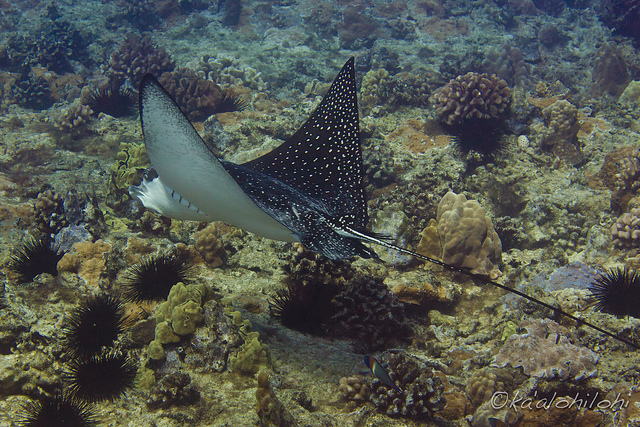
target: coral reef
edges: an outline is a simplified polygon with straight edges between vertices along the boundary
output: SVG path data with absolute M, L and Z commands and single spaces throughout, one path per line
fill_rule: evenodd
M 142 78 L 145 74 L 150 73 L 157 77 L 163 73 L 172 71 L 175 67 L 172 57 L 165 49 L 156 45 L 152 40 L 150 36 L 141 37 L 134 34 L 129 34 L 117 51 L 111 54 L 106 72 L 114 85 L 121 86 L 127 78 L 134 87 L 138 86 Z
M 599 95 L 608 94 L 614 97 L 618 98 L 631 80 L 632 80 L 627 63 L 624 58 L 621 51 L 614 45 L 605 43 L 598 49 L 593 65 L 592 77 L 594 82 L 594 92 Z
M 72 23 L 59 20 L 53 21 L 47 20 L 37 30 L 34 35 L 15 35 L 5 43 L 6 57 L 4 67 L 10 71 L 23 73 L 33 67 L 39 65 L 53 72 L 62 73 L 75 71 L 71 60 L 80 62 L 87 66 L 91 65 L 87 50 L 89 42 Z
M 266 372 L 260 372 L 257 379 L 258 383 L 256 393 L 256 398 L 257 404 L 256 409 L 259 420 L 258 425 L 261 427 L 296 427 L 299 425 L 289 412 L 278 399 L 269 381 L 269 378 Z
M 524 60 L 524 56 L 518 47 L 513 47 L 506 43 L 502 43 L 498 48 L 493 48 L 487 53 L 486 58 L 483 62 L 483 67 L 486 72 L 495 74 L 506 81 L 510 86 L 517 87 L 528 88 L 533 86 L 534 82 L 530 72 L 530 67 Z
M 511 91 L 506 82 L 494 74 L 480 73 L 471 72 L 454 78 L 446 85 L 435 92 L 432 97 L 437 114 L 442 122 L 448 125 L 459 124 L 468 119 L 502 119 L 507 112 L 511 101 Z
M 180 341 L 180 336 L 188 335 L 195 332 L 204 319 L 203 304 L 209 296 L 209 290 L 205 285 L 199 284 L 190 284 L 185 286 L 181 281 L 171 288 L 166 301 L 158 305 L 155 311 L 156 327 L 154 340 L 149 344 L 148 351 L 148 355 L 153 359 L 163 359 L 165 355 L 161 345 Z
M 361 401 L 369 401 L 371 390 L 367 380 L 361 375 L 352 375 L 354 376 L 340 378 L 338 389 L 344 398 L 348 400 Z
M 228 361 L 228 367 L 231 372 L 238 372 L 245 375 L 251 376 L 264 369 L 271 367 L 272 363 L 270 353 L 267 345 L 260 342 L 258 332 L 253 331 L 247 333 L 245 337 L 245 341 L 235 354 L 230 354 Z
M 501 378 L 497 377 L 500 372 L 498 369 L 490 368 L 484 368 L 474 372 L 470 377 L 469 377 L 465 391 L 467 397 L 475 409 L 491 398 L 495 391 L 504 391 L 504 384 Z M 511 380 L 507 376 L 506 380 Z
M 596 374 L 597 370 L 595 366 L 601 357 L 589 349 L 579 347 L 571 343 L 569 330 L 548 319 L 524 320 L 518 327 L 526 329 L 527 333 L 523 334 L 514 334 L 507 339 L 500 351 L 492 360 L 492 366 L 503 367 L 509 365 L 515 368 L 522 367 L 524 373 L 533 377 L 551 379 L 555 378 L 579 380 L 591 377 Z
M 539 146 L 550 150 L 558 157 L 564 160 L 571 165 L 580 165 L 584 160 L 584 156 L 577 138 L 580 127 L 577 108 L 572 104 L 565 100 L 558 100 L 542 110 L 544 118 L 544 125 L 540 124 L 532 126 L 536 131 L 536 137 Z
M 437 214 L 438 232 L 442 249 L 442 259 L 445 263 L 469 269 L 476 274 L 482 274 L 494 278 L 503 275 L 498 266 L 501 262 L 502 247 L 500 239 L 494 229 L 490 218 L 486 216 L 481 206 L 475 201 L 466 199 L 465 195 L 458 195 L 449 191 L 438 204 Z
M 119 190 L 123 191 L 127 190 L 129 186 L 139 184 L 141 173 L 149 166 L 149 162 L 146 150 L 144 144 L 128 143 L 120 143 L 119 150 L 116 156 L 116 163 L 111 166 L 110 171 L 110 183 L 114 190 Z
M 340 293 L 334 297 L 332 301 L 336 314 L 332 316 L 328 325 L 329 335 L 336 337 L 344 337 L 352 339 L 356 351 L 362 353 L 376 351 L 386 348 L 393 342 L 401 341 L 409 335 L 408 327 L 404 324 L 405 319 L 403 305 L 394 294 L 390 292 L 381 278 L 365 278 L 351 281 Z
M 94 113 L 90 106 L 83 104 L 81 101 L 77 100 L 69 106 L 60 109 L 52 115 L 53 126 L 60 131 L 68 131 L 79 128 L 87 123 L 90 117 Z
M 240 63 L 237 58 L 226 54 L 219 53 L 214 57 L 208 56 L 204 56 L 195 64 L 191 64 L 191 68 L 195 68 L 199 76 L 205 79 L 215 82 L 222 87 L 238 87 L 242 86 L 259 91 L 265 91 L 268 87 L 267 83 L 262 79 L 261 73 L 254 68 Z
M 47 234 L 54 234 L 56 233 L 68 225 L 64 212 L 63 200 L 60 194 L 51 189 L 46 189 L 38 194 L 34 204 L 35 218 L 38 229 Z
M 615 246 L 624 249 L 634 249 L 640 247 L 640 208 L 633 208 L 628 212 L 623 213 L 615 222 L 611 227 L 611 237 Z
M 222 90 L 217 84 L 212 81 L 199 77 L 195 71 L 182 67 L 170 72 L 165 72 L 160 76 L 159 81 L 163 86 L 174 98 L 183 111 L 191 121 L 204 121 L 211 115 L 219 111 L 219 108 L 222 101 Z
M 75 244 L 70 252 L 66 253 L 58 263 L 58 271 L 65 271 L 74 272 L 90 286 L 98 286 L 106 279 L 105 274 L 105 264 L 107 255 L 111 249 L 111 244 L 100 239 L 95 242 L 79 242 Z
M 23 74 L 16 79 L 16 83 L 12 86 L 13 92 L 13 96 L 16 103 L 22 107 L 37 110 L 44 110 L 52 106 L 54 102 L 52 95 L 50 86 L 47 80 L 42 76 L 30 72 Z
M 409 105 L 423 108 L 427 106 L 431 92 L 425 75 L 417 74 L 409 72 L 402 72 L 392 76 L 386 69 L 369 70 L 363 78 L 360 96 L 360 103 L 366 112 L 370 112 L 373 107 L 380 105 L 388 105 L 390 109 L 394 110 L 403 105 Z
M 195 404 L 200 398 L 200 393 L 195 385 L 191 385 L 191 378 L 189 374 L 185 372 L 175 372 L 164 376 L 150 389 L 148 398 L 146 404 L 149 409 L 166 409 L 177 406 L 185 406 Z
M 381 411 L 392 417 L 402 417 L 420 419 L 428 419 L 436 413 L 444 408 L 446 400 L 443 394 L 444 387 L 442 381 L 434 371 L 416 358 L 404 353 L 398 353 L 389 355 L 384 355 L 380 359 L 382 363 L 386 365 L 386 369 L 389 375 L 401 391 L 391 389 L 382 381 L 378 379 L 373 380 L 371 387 L 372 391 L 370 398 L 371 402 Z
M 215 223 L 210 223 L 207 227 L 200 231 L 196 232 L 194 236 L 196 240 L 195 245 L 196 249 L 211 268 L 216 268 L 223 264 L 227 258 L 227 255 L 222 244 L 224 243 L 216 226 Z

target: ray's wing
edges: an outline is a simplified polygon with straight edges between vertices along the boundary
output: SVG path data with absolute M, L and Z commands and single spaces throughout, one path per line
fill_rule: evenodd
M 204 142 L 172 98 L 152 76 L 147 73 L 140 85 L 140 116 L 146 149 L 150 160 L 162 181 L 162 184 L 200 210 L 206 213 L 209 219 L 225 221 L 250 232 L 276 240 L 289 241 L 297 240 L 288 229 L 258 207 L 236 182 Z
M 354 61 L 353 56 L 346 63 L 333 82 L 327 94 L 311 116 L 295 134 L 274 150 L 244 165 L 281 181 L 313 197 L 321 199 L 334 209 L 337 220 L 344 224 L 363 231 L 368 220 L 366 203 L 362 181 L 363 167 L 359 136 L 359 122 Z

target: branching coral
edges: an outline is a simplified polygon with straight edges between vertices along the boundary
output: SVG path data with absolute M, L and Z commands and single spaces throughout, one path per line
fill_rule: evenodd
M 515 368 L 522 367 L 525 374 L 535 377 L 551 379 L 557 377 L 561 379 L 573 379 L 578 380 L 591 377 L 597 372 L 596 365 L 599 359 L 598 355 L 589 349 L 579 347 L 571 343 L 568 330 L 549 319 L 536 319 L 523 321 L 519 326 L 526 328 L 527 334 L 514 334 L 507 339 L 500 351 L 492 360 L 492 366 L 503 367 L 510 365 Z
M 47 234 L 56 233 L 68 225 L 64 212 L 63 198 L 59 194 L 50 189 L 46 189 L 38 194 L 34 207 L 36 221 L 40 230 Z
M 171 56 L 165 49 L 156 45 L 148 35 L 143 38 L 139 36 L 130 34 L 117 51 L 112 54 L 109 60 L 108 68 L 106 73 L 115 84 L 119 86 L 128 78 L 133 86 L 137 87 L 145 74 L 149 73 L 159 77 L 162 73 L 171 71 L 176 67 Z
M 442 122 L 448 125 L 458 124 L 469 119 L 503 119 L 508 109 L 511 101 L 511 91 L 506 82 L 494 74 L 489 75 L 485 73 L 481 74 L 470 72 L 452 80 L 446 85 L 435 92 L 432 97 L 437 114 Z
M 43 110 L 48 108 L 52 105 L 54 101 L 52 97 L 50 85 L 45 78 L 30 72 L 23 74 L 19 77 L 12 89 L 15 102 L 22 107 L 37 110 Z
M 469 268 L 474 273 L 487 275 L 493 278 L 499 277 L 502 273 L 498 268 L 501 262 L 502 248 L 501 241 L 494 229 L 490 218 L 486 216 L 483 209 L 477 201 L 467 200 L 465 196 L 449 192 L 443 198 L 438 206 L 437 212 L 438 232 L 443 251 L 442 260 L 446 263 L 461 267 Z
M 428 419 L 435 413 L 442 410 L 446 403 L 443 393 L 444 387 L 441 380 L 434 371 L 416 358 L 402 353 L 397 353 L 380 359 L 383 364 L 388 360 L 386 367 L 388 374 L 398 387 L 400 391 L 391 388 L 384 382 L 376 378 L 372 383 L 372 392 L 370 399 L 380 410 L 393 417 L 403 417 L 419 419 Z
M 78 128 L 87 123 L 93 113 L 92 109 L 87 105 L 82 104 L 79 100 L 64 108 L 62 108 L 56 113 L 52 114 L 53 126 L 60 131 L 67 131 Z
M 203 56 L 196 64 L 192 64 L 191 68 L 195 68 L 199 76 L 217 83 L 222 87 L 227 87 L 231 86 L 235 87 L 240 86 L 248 87 L 260 91 L 264 91 L 268 87 L 267 83 L 263 81 L 261 73 L 252 67 L 242 64 L 234 57 L 219 53 L 215 57 Z
M 408 72 L 404 72 L 391 76 L 387 70 L 383 68 L 368 71 L 363 78 L 361 93 L 361 103 L 364 109 L 369 110 L 375 106 L 384 104 L 394 108 L 404 105 L 410 105 L 420 107 L 426 107 L 428 103 L 430 92 L 426 77 L 422 75 Z
M 222 100 L 222 91 L 220 87 L 212 81 L 201 78 L 193 71 L 187 68 L 180 68 L 172 72 L 165 72 L 160 76 L 159 81 L 172 96 L 187 115 L 191 121 L 204 121 L 211 115 L 217 112 Z

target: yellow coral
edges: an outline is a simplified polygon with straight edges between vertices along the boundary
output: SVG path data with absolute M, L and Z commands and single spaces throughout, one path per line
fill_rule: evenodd
M 457 195 L 450 191 L 443 198 L 439 204 L 437 210 L 438 233 L 442 247 L 442 260 L 446 263 L 461 267 L 468 268 L 474 273 L 487 275 L 495 279 L 503 274 L 498 267 L 501 262 L 502 247 L 501 242 L 493 227 L 491 220 L 485 214 L 481 206 L 475 201 L 466 199 L 465 195 Z
M 149 162 L 145 146 L 144 144 L 126 143 L 121 143 L 116 158 L 116 163 L 110 168 L 111 182 L 117 189 L 122 190 L 126 189 L 131 185 L 138 183 L 138 172 L 145 169 L 149 166 Z
M 226 257 L 226 254 L 223 247 L 223 241 L 214 223 L 211 223 L 204 229 L 196 233 L 195 234 L 196 241 L 195 246 L 196 249 L 212 269 L 223 264 Z

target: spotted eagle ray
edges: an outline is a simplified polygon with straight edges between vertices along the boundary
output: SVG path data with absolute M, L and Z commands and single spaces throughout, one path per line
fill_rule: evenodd
M 285 142 L 270 152 L 244 164 L 237 164 L 217 158 L 212 149 L 200 136 L 171 96 L 152 75 L 148 74 L 142 79 L 139 92 L 140 116 L 145 146 L 152 166 L 139 186 L 129 187 L 129 193 L 146 207 L 161 215 L 182 220 L 223 221 L 258 235 L 285 242 L 300 242 L 306 248 L 335 260 L 355 257 L 378 258 L 375 252 L 363 243 L 380 245 L 441 266 L 448 270 L 461 273 L 520 296 L 639 349 L 639 345 L 625 338 L 612 333 L 531 296 L 469 271 L 391 244 L 382 236 L 367 230 L 368 215 L 363 182 L 363 164 L 360 144 L 359 121 L 354 61 L 353 56 L 344 65 L 321 102 L 301 128 Z

